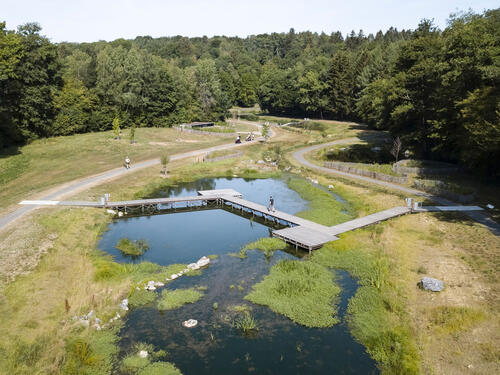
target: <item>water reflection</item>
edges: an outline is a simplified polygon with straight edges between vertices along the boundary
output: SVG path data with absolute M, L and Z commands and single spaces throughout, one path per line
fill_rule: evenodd
M 199 301 L 176 310 L 159 312 L 154 303 L 131 311 L 121 332 L 121 346 L 123 355 L 137 342 L 148 342 L 169 353 L 169 359 L 186 374 L 368 374 L 377 372 L 375 365 L 362 346 L 353 340 L 344 322 L 329 329 L 311 329 L 300 326 L 265 307 L 254 305 L 244 300 L 251 287 L 269 273 L 269 268 L 278 260 L 303 255 L 302 251 L 276 252 L 271 259 L 256 251 L 249 252 L 247 260 L 231 257 L 228 253 L 237 251 L 247 243 L 270 235 L 271 228 L 263 224 L 221 209 L 215 209 L 164 215 L 146 216 L 113 221 L 99 244 L 102 249 L 115 256 L 118 261 L 129 262 L 133 260 L 122 257 L 114 247 L 119 238 L 146 238 L 151 248 L 138 261 L 147 260 L 165 265 L 175 263 L 191 263 L 204 255 L 215 254 L 220 255 L 201 276 L 189 277 L 184 276 L 168 284 L 169 289 L 206 286 L 205 296 Z M 197 190 L 232 188 L 242 193 L 244 198 L 265 205 L 270 194 L 274 195 L 278 209 L 291 213 L 307 209 L 307 203 L 295 192 L 289 189 L 284 181 L 275 179 L 251 180 L 225 179 L 204 179 L 169 188 L 162 192 L 162 196 L 182 196 L 195 195 Z M 259 328 L 255 335 L 245 336 L 231 325 L 236 315 L 229 307 L 236 304 L 250 305 Z M 340 317 L 344 314 L 350 297 L 355 293 L 357 285 L 346 272 L 337 271 L 336 276 L 342 288 L 339 304 Z M 197 319 L 200 325 L 192 329 L 182 327 L 181 322 L 190 318 Z M 217 311 L 212 307 L 215 302 L 219 305 Z

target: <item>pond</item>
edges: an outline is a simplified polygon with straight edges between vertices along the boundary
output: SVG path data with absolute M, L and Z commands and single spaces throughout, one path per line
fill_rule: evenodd
M 222 209 L 214 209 L 113 220 L 100 242 L 100 248 L 113 255 L 118 262 L 138 262 L 146 260 L 164 265 L 195 262 L 202 256 L 212 254 L 219 255 L 199 276 L 184 276 L 167 284 L 168 289 L 186 288 L 200 286 L 206 288 L 203 299 L 175 310 L 159 311 L 155 303 L 131 310 L 126 317 L 120 343 L 123 355 L 129 352 L 136 342 L 145 342 L 168 352 L 168 360 L 176 365 L 184 375 L 195 374 L 363 374 L 378 373 L 375 363 L 366 353 L 363 347 L 352 338 L 344 321 L 329 329 L 314 329 L 301 326 L 263 306 L 255 305 L 243 299 L 255 283 L 259 282 L 279 259 L 291 259 L 302 256 L 304 252 L 291 249 L 276 252 L 268 259 L 259 251 L 250 251 L 246 259 L 229 256 L 246 244 L 257 239 L 270 236 L 271 229 L 265 225 Z M 245 199 L 265 205 L 271 193 L 275 199 L 277 208 L 291 214 L 307 209 L 307 203 L 281 179 L 257 179 L 253 180 L 220 178 L 216 179 L 204 179 L 170 188 L 158 194 L 164 196 L 194 196 L 198 190 L 231 188 L 240 192 Z M 114 247 L 121 237 L 147 240 L 151 248 L 141 257 L 133 260 L 123 256 Z M 335 271 L 337 281 L 342 290 L 339 301 L 339 318 L 343 318 L 349 300 L 355 293 L 357 285 L 347 272 Z M 237 316 L 234 305 L 247 305 L 259 328 L 251 335 L 245 335 L 231 324 Z M 182 327 L 181 323 L 190 318 L 198 320 L 198 326 L 190 329 Z

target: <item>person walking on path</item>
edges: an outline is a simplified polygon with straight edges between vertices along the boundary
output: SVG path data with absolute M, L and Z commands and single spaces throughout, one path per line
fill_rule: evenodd
M 128 156 L 126 156 L 125 161 L 125 167 L 126 169 L 130 169 L 130 160 Z
M 271 194 L 269 199 L 268 210 L 268 211 L 273 212 L 275 212 L 274 203 L 274 199 Z

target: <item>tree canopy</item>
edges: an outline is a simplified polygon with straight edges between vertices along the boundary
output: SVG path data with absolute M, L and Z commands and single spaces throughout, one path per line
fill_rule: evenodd
M 111 129 L 114 118 L 119 118 L 122 127 L 166 126 L 191 121 L 223 120 L 232 105 L 251 106 L 258 103 L 263 111 L 273 114 L 361 121 L 377 129 L 388 130 L 418 157 L 457 162 L 484 175 L 499 175 L 500 139 L 500 107 L 499 103 L 500 77 L 500 9 L 495 9 L 479 14 L 468 13 L 452 15 L 445 30 L 437 29 L 430 20 L 423 20 L 413 31 L 392 29 L 372 35 L 354 31 L 344 37 L 339 33 L 294 32 L 254 35 L 244 38 L 222 36 L 193 38 L 179 36 L 155 38 L 143 36 L 130 40 L 120 39 L 110 42 L 53 44 L 42 35 L 39 24 L 31 23 L 9 30 L 0 22 L 0 146 L 25 143 L 37 138 Z

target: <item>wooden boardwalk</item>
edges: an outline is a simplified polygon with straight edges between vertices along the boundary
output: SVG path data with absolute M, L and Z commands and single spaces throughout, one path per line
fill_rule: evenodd
M 337 225 L 333 226 L 328 229 L 328 233 L 335 235 L 361 228 L 370 225 L 396 217 L 410 213 L 411 209 L 407 207 L 395 207 L 390 209 L 373 214 L 360 218 L 356 219 Z
M 182 203 L 189 208 L 191 203 L 204 205 L 214 204 L 218 206 L 222 205 L 250 213 L 278 223 L 290 226 L 289 228 L 274 230 L 271 234 L 297 247 L 305 248 L 309 251 L 319 248 L 328 242 L 337 240 L 339 234 L 358 229 L 409 213 L 428 212 L 473 211 L 483 210 L 476 206 L 436 206 L 420 207 L 413 209 L 404 206 L 396 207 L 330 227 L 319 224 L 278 210 L 270 211 L 266 206 L 242 199 L 242 194 L 232 189 L 198 191 L 198 196 L 191 196 L 168 198 L 161 198 L 121 201 L 98 202 L 78 201 L 56 201 L 44 200 L 22 201 L 21 205 L 73 206 L 80 207 L 107 208 L 127 212 L 127 208 L 141 208 L 143 212 L 145 209 L 154 208 L 158 209 L 171 208 L 175 209 L 177 203 Z

